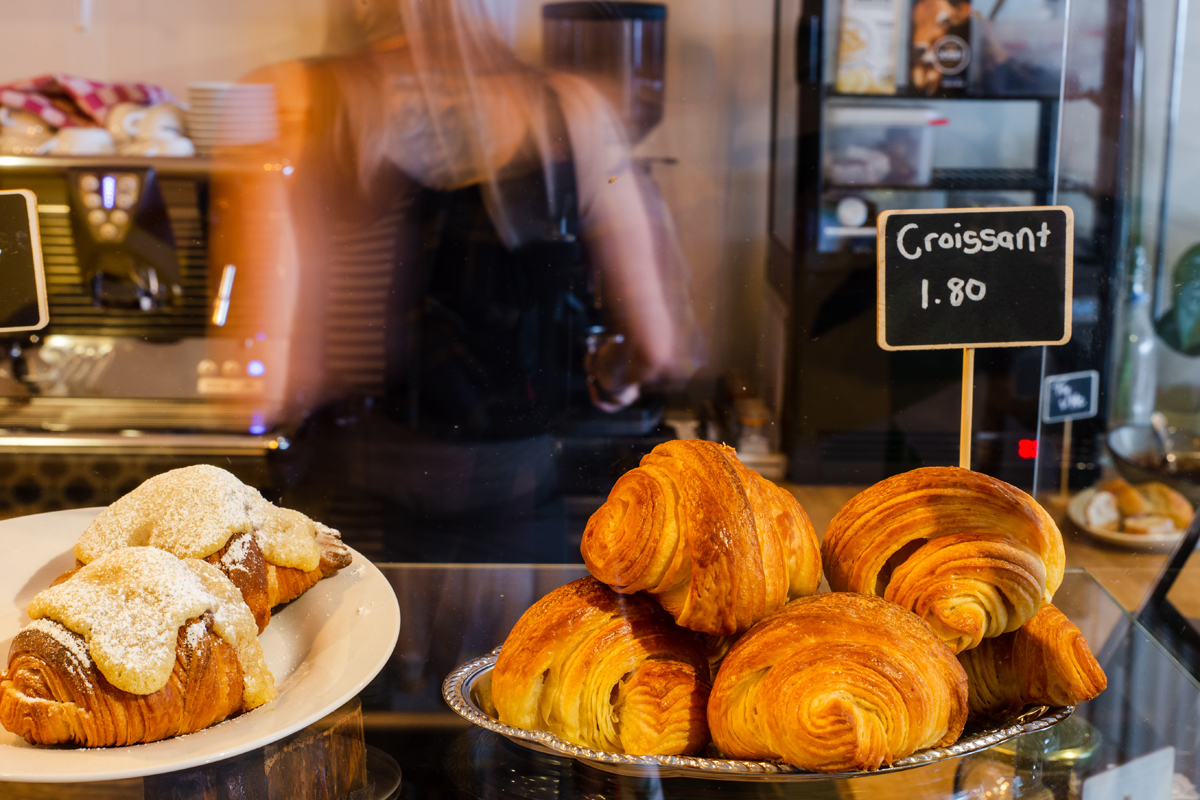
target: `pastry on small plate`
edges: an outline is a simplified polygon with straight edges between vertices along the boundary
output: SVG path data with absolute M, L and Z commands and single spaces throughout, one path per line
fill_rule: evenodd
M 1113 494 L 1117 501 L 1119 511 L 1124 516 L 1129 516 L 1151 512 L 1150 503 L 1145 496 L 1123 478 L 1115 478 L 1103 482 L 1098 485 L 1098 489 Z
M 1178 533 L 1175 524 L 1171 518 L 1154 514 L 1141 514 L 1126 517 L 1124 521 L 1124 532 L 1137 535 L 1156 534 L 1160 535 Z
M 1097 490 L 1087 502 L 1084 508 L 1084 520 L 1089 527 L 1110 531 L 1119 531 L 1122 519 L 1115 495 L 1105 490 Z
M 1147 498 L 1150 513 L 1170 517 L 1173 521 L 1176 528 L 1183 530 L 1191 523 L 1194 513 L 1192 505 L 1185 496 L 1163 483 L 1154 481 L 1141 484 L 1137 488 Z

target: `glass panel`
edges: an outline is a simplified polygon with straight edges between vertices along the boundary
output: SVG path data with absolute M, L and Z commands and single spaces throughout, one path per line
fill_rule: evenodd
M 796 155 L 798 128 L 799 93 L 796 83 L 796 61 L 797 57 L 795 32 L 799 21 L 800 0 L 780 0 L 777 11 L 776 40 L 775 95 L 773 101 L 774 112 L 771 233 L 790 254 L 794 246 L 796 177 Z
M 238 3 L 86 1 L 5 9 L 6 48 L 0 49 L 0 189 L 35 193 L 51 320 L 45 330 L 0 332 L 0 518 L 0 537 L 59 519 L 11 549 L 22 579 L 0 566 L 0 584 L 23 592 L 0 612 L 0 644 L 15 636 L 30 597 L 75 563 L 75 543 L 97 512 L 164 471 L 217 465 L 270 500 L 339 531 L 358 563 L 331 576 L 330 541 L 294 515 L 290 530 L 324 543 L 326 560 L 263 561 L 253 589 L 315 583 L 311 597 L 336 606 L 372 563 L 382 564 L 403 615 L 400 639 L 381 674 L 318 732 L 362 728 L 346 747 L 397 759 L 408 783 L 403 796 L 649 796 L 979 797 L 1005 783 L 1012 797 L 1077 796 L 1081 779 L 1171 746 L 1175 773 L 1194 782 L 1198 707 L 1191 647 L 1200 642 L 1192 544 L 1182 538 L 1200 496 L 1200 261 L 1195 89 L 1200 21 L 1183 0 L 674 0 L 659 2 L 508 0 L 251 0 Z M 674 571 L 748 553 L 779 572 L 769 534 L 784 525 L 761 475 L 798 500 L 819 540 L 850 501 L 876 482 L 919 468 L 960 465 L 963 354 L 955 350 L 891 352 L 878 347 L 878 218 L 884 211 L 1057 205 L 1074 210 L 1072 340 L 1064 346 L 978 349 L 968 444 L 971 468 L 1034 495 L 1060 531 L 1068 575 L 1053 600 L 1082 630 L 1109 672 L 1109 689 L 1054 734 L 904 773 L 790 786 L 610 773 L 470 727 L 447 709 L 441 683 L 455 666 L 490 653 L 537 598 L 587 573 L 585 533 L 629 522 L 633 556 L 654 573 L 636 587 L 692 587 Z M 1046 377 L 1095 372 L 1096 413 L 1046 423 Z M 273 519 L 249 492 L 216 550 L 187 552 L 223 562 L 249 526 L 270 549 Z M 258 748 L 209 774 L 268 776 L 283 751 Z M 670 481 L 647 455 L 675 440 L 673 453 L 705 453 L 711 473 L 678 455 Z M 889 553 L 875 578 L 879 594 L 927 541 Z M 307 655 L 271 649 L 283 688 Z M 172 776 L 112 788 L 168 794 Z M 52 567 L 16 557 L 35 545 L 58 553 Z M 622 477 L 645 461 L 655 489 Z M 665 552 L 645 557 L 660 531 Z

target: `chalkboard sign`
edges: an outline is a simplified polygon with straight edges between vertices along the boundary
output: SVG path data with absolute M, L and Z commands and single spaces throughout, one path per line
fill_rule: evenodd
M 878 216 L 878 300 L 877 337 L 879 345 L 886 350 L 909 350 L 1066 344 L 1071 336 L 1073 241 L 1073 212 L 1068 206 L 887 211 Z
M 1047 423 L 1053 423 L 1094 417 L 1098 411 L 1099 374 L 1095 369 L 1077 372 L 1047 376 L 1044 382 L 1042 409 L 1043 421 Z
M 0 333 L 41 329 L 49 323 L 49 317 L 37 214 L 37 200 L 32 192 L 25 190 L 0 191 Z

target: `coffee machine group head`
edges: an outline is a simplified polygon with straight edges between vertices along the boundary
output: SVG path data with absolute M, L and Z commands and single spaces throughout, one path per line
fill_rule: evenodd
M 107 307 L 134 308 L 149 312 L 181 301 L 182 295 L 180 269 L 167 210 L 153 169 L 72 168 L 68 177 L 72 224 L 82 279 L 90 287 L 94 305 Z

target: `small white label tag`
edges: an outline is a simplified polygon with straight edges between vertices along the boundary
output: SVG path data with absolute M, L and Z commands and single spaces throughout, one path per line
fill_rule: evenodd
M 1083 781 L 1082 800 L 1170 800 L 1175 760 L 1175 747 L 1166 747 L 1135 759 L 1124 764 L 1093 776 Z

